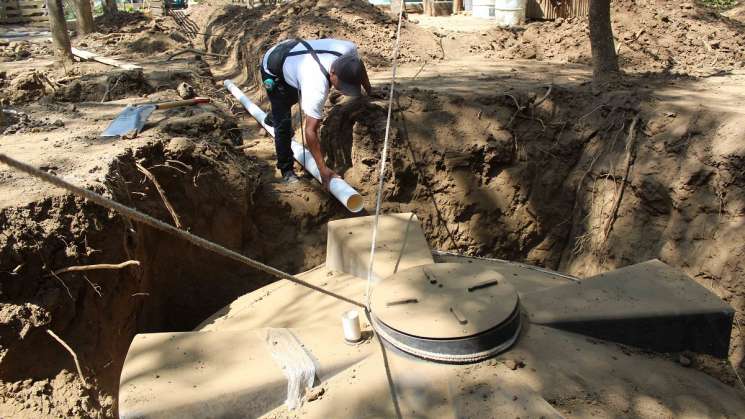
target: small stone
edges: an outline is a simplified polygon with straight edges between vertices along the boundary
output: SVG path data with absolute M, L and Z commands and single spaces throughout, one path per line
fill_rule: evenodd
M 195 96 L 195 92 L 194 88 L 190 85 L 188 83 L 182 82 L 177 87 L 177 92 L 179 96 L 183 99 L 190 99 L 194 97 Z
M 322 387 L 317 387 L 309 390 L 307 398 L 308 402 L 311 402 L 316 400 L 320 398 L 325 393 L 325 389 Z
M 505 365 L 510 369 L 512 370 L 516 370 L 517 368 L 517 363 L 515 360 L 509 359 L 505 361 Z
M 692 363 L 692 360 L 686 356 L 684 355 L 680 355 L 678 361 L 681 365 L 685 367 L 689 367 Z

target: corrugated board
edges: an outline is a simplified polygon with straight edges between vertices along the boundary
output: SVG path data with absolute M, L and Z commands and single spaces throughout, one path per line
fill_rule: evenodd
M 526 18 L 553 20 L 557 18 L 584 17 L 588 16 L 589 12 L 589 0 L 527 0 L 526 13 Z

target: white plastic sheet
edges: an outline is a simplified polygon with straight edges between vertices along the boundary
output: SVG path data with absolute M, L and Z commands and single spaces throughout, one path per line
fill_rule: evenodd
M 302 404 L 302 399 L 307 389 L 312 388 L 315 379 L 316 369 L 315 364 L 310 356 L 305 350 L 297 338 L 287 329 L 280 328 L 274 329 L 267 329 L 266 342 L 269 350 L 275 362 L 279 365 L 287 379 L 287 394 L 286 405 L 289 410 L 293 410 Z

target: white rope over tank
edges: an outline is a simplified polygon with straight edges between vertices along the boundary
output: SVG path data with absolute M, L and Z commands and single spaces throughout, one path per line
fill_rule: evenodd
M 385 178 L 385 173 L 392 112 L 397 66 L 400 44 L 400 34 L 402 23 L 402 16 L 405 5 L 403 1 L 401 1 L 397 24 L 396 41 L 393 57 L 392 74 L 389 96 L 387 119 L 383 147 L 381 154 L 379 181 L 376 200 L 376 204 L 371 243 L 371 248 L 367 276 L 367 282 L 365 298 L 365 305 L 367 310 L 370 311 L 370 297 L 374 263 L 377 235 L 379 217 L 382 200 L 382 195 Z

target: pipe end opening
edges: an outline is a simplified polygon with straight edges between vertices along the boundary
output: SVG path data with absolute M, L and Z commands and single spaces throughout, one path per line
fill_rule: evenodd
M 354 194 L 347 199 L 346 205 L 349 210 L 356 213 L 357 212 L 362 211 L 364 202 L 362 197 L 358 194 Z

